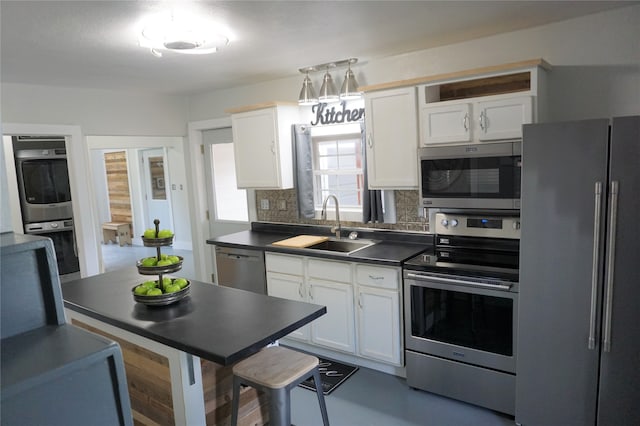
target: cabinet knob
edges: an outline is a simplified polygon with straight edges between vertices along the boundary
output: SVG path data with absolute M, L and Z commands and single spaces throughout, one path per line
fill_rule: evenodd
M 371 133 L 369 133 L 367 138 L 368 140 L 368 144 L 371 149 L 373 146 L 372 138 Z
M 276 153 L 275 142 L 276 141 L 272 141 L 271 147 L 271 151 L 274 155 Z
M 462 121 L 465 132 L 467 132 L 469 130 L 468 123 L 468 113 L 465 113 L 465 114 Z

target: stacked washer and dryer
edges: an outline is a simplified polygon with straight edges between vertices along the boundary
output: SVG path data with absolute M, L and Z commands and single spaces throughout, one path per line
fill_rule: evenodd
M 51 238 L 54 244 L 61 281 L 79 278 L 79 262 L 74 227 L 71 195 L 65 143 L 65 138 L 60 136 L 22 136 L 12 136 L 12 139 L 24 233 Z

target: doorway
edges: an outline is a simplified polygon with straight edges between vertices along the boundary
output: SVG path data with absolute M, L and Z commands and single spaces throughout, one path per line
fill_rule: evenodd
M 110 270 L 119 265 L 130 266 L 135 264 L 136 260 L 149 255 L 149 249 L 143 246 L 141 236 L 147 227 L 153 227 L 153 218 L 159 218 L 162 229 L 171 229 L 175 235 L 172 251 L 184 257 L 183 273 L 190 278 L 196 278 L 193 266 L 191 222 L 189 212 L 188 191 L 186 183 L 186 169 L 183 147 L 184 140 L 180 137 L 112 136 L 87 136 L 87 143 L 90 155 L 91 181 L 92 190 L 95 195 L 94 200 L 98 214 L 97 228 L 101 235 L 100 227 L 102 223 L 112 221 L 112 212 L 108 204 L 108 194 L 104 154 L 108 152 L 125 151 L 127 160 L 126 171 L 129 186 L 133 245 L 120 247 L 119 244 L 99 244 L 100 258 L 104 260 L 103 271 Z M 164 202 L 164 207 L 147 206 L 145 194 L 154 201 Z M 165 214 L 164 218 L 158 217 L 159 213 Z M 145 173 L 145 157 L 148 168 Z M 159 156 L 162 160 L 153 158 Z
M 248 191 L 237 187 L 232 131 L 230 127 L 222 128 L 203 131 L 204 161 L 206 181 L 207 204 L 209 215 L 209 238 L 216 237 L 250 229 L 249 215 Z M 215 250 L 210 246 L 211 264 L 215 266 Z M 214 267 L 212 282 L 217 274 Z

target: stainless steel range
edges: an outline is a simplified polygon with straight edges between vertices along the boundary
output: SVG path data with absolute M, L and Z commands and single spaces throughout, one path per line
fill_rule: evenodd
M 406 362 L 407 381 L 410 386 L 468 402 L 513 415 L 515 411 L 515 380 L 518 303 L 518 273 L 520 226 L 519 217 L 471 215 L 436 213 L 436 243 L 434 252 L 425 252 L 406 262 L 404 268 L 404 295 Z

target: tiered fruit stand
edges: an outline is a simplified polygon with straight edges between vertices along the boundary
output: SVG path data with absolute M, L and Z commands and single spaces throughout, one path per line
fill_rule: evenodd
M 158 295 L 135 294 L 136 285 L 132 290 L 134 301 L 151 306 L 165 306 L 179 301 L 189 295 L 191 282 L 187 281 L 187 285 L 178 291 L 167 293 L 164 292 Z M 157 284 L 160 289 L 163 289 L 164 278 L 164 274 L 174 273 L 182 269 L 183 257 L 177 256 L 179 261 L 170 265 L 154 266 L 146 266 L 142 264 L 143 258 L 137 262 L 138 273 L 142 275 L 151 275 L 158 276 Z M 155 247 L 157 251 L 156 258 L 159 263 L 162 259 L 161 247 L 172 246 L 174 236 L 163 238 L 157 238 L 159 233 L 159 219 L 154 220 L 156 238 L 148 238 L 142 236 L 144 246 L 149 247 Z

